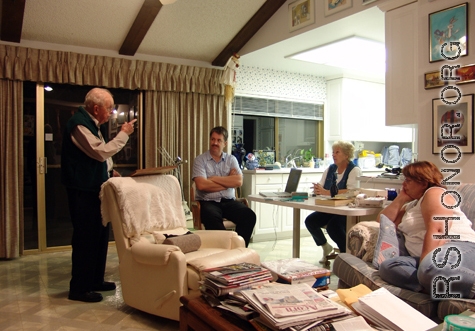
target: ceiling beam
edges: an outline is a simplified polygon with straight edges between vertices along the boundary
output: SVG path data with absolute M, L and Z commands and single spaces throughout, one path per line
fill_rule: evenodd
M 215 66 L 224 67 L 229 59 L 234 53 L 238 53 L 241 49 L 268 20 L 287 0 L 267 0 L 261 7 L 231 41 L 211 63 Z
M 137 16 L 124 41 L 119 51 L 119 54 L 124 55 L 128 55 L 133 56 L 136 52 L 148 31 L 162 7 L 161 1 L 156 0 L 145 0 Z
M 23 21 L 25 6 L 25 0 L 2 0 L 1 7 L 1 30 L 0 39 L 4 41 L 14 42 L 19 43 L 21 39 Z

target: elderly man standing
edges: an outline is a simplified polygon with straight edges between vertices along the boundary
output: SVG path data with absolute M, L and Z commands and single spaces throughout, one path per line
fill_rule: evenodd
M 196 158 L 193 165 L 192 178 L 196 185 L 196 200 L 200 201 L 201 207 L 201 220 L 207 230 L 225 230 L 223 222 L 223 218 L 230 220 L 236 224 L 236 231 L 244 240 L 247 248 L 256 222 L 256 215 L 252 210 L 240 202 L 235 200 L 235 188 L 242 186 L 242 174 L 236 158 L 232 155 L 222 152 L 226 146 L 228 137 L 228 132 L 223 126 L 219 126 L 212 129 L 210 133 L 210 149 Z
M 68 299 L 87 302 L 98 302 L 103 299 L 102 294 L 93 291 L 110 291 L 116 288 L 114 282 L 104 282 L 110 225 L 104 227 L 102 223 L 99 194 L 101 186 L 111 176 L 121 176 L 118 172 L 112 169 L 113 163 L 111 157 L 121 150 L 126 144 L 130 136 L 134 131 L 134 120 L 123 124 L 121 130 L 113 140 L 107 142 L 103 124 L 109 120 L 114 106 L 114 101 L 112 95 L 108 90 L 100 88 L 94 88 L 86 94 L 84 107 L 80 107 L 67 123 L 63 137 L 61 165 L 61 181 L 66 187 L 68 196 L 70 216 L 73 224 L 72 249 L 72 275 Z

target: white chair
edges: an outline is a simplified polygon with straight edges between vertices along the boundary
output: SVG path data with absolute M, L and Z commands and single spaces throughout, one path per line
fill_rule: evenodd
M 180 186 L 176 177 L 169 175 L 156 175 L 152 176 L 126 177 L 113 177 L 102 185 L 101 194 L 103 220 L 105 224 L 111 221 L 119 260 L 119 272 L 124 302 L 130 306 L 148 313 L 176 320 L 179 319 L 180 296 L 199 291 L 199 281 L 202 280 L 200 270 L 207 268 L 243 262 L 260 264 L 259 255 L 253 250 L 245 247 L 244 240 L 233 231 L 202 230 L 193 232 L 200 236 L 201 245 L 197 251 L 184 254 L 178 246 L 155 243 L 165 234 L 181 235 L 187 232 L 185 216 L 182 206 L 182 199 Z

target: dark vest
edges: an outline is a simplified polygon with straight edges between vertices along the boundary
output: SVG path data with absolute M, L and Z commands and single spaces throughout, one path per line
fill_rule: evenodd
M 63 136 L 61 159 L 61 181 L 66 187 L 81 190 L 99 192 L 102 184 L 108 180 L 107 165 L 107 161 L 101 162 L 91 158 L 79 149 L 73 142 L 71 137 L 71 133 L 77 125 L 82 125 L 92 132 L 95 136 L 99 138 L 99 130 L 94 121 L 83 107 L 79 107 L 79 111 L 72 116 L 67 123 Z M 101 126 L 101 133 L 105 140 L 106 138 L 103 126 Z
M 324 185 L 324 189 L 329 190 L 333 182 L 334 177 L 336 176 L 335 172 L 336 172 L 338 168 L 336 164 L 331 164 L 329 167 L 325 181 Z M 353 162 L 349 162 L 349 163 L 344 173 L 342 178 L 338 184 L 339 185 L 337 185 L 339 189 L 344 189 L 348 188 L 346 186 L 349 174 L 351 171 L 355 166 Z

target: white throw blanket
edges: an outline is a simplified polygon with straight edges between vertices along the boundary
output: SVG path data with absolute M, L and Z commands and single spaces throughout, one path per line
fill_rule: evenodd
M 108 185 L 112 186 L 117 195 L 117 199 L 123 220 L 123 231 L 128 238 L 139 236 L 145 232 L 150 232 L 154 230 L 158 230 L 173 229 L 179 227 L 186 227 L 186 221 L 182 204 L 181 188 L 176 177 L 169 175 L 154 175 L 152 176 L 126 177 L 114 177 L 110 179 L 102 185 L 100 196 L 102 203 L 101 207 L 103 220 L 103 224 L 106 226 L 110 219 L 105 203 L 103 196 L 104 187 Z

